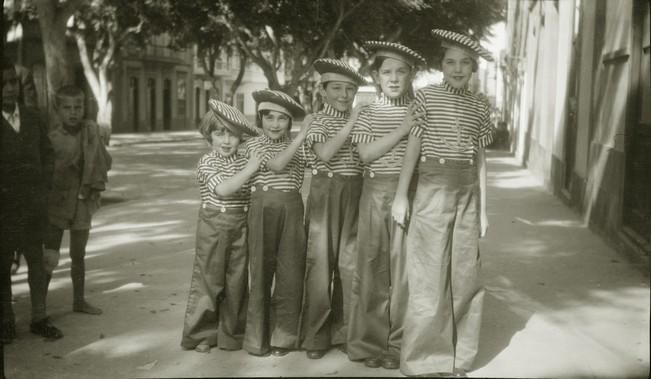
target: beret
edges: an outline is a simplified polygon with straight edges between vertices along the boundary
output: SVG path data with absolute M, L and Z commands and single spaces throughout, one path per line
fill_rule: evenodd
M 248 120 L 238 109 L 223 102 L 213 99 L 209 99 L 208 103 L 211 111 L 221 120 L 224 121 L 224 126 L 235 132 L 239 132 L 251 135 L 257 135 L 258 133 Z
M 473 38 L 464 34 L 440 29 L 433 29 L 431 32 L 434 37 L 441 39 L 442 43 L 447 43 L 468 50 L 475 55 L 483 58 L 488 61 L 493 61 L 493 56 L 488 50 L 483 47 Z
M 373 51 L 375 56 L 380 56 L 398 59 L 404 61 L 412 66 L 420 65 L 421 66 L 426 66 L 426 61 L 420 54 L 409 48 L 398 43 L 383 41 L 366 41 L 363 46 L 366 50 Z
M 316 70 L 321 76 L 321 82 L 334 81 L 344 81 L 358 86 L 366 84 L 366 81 L 363 76 L 358 73 L 354 68 L 340 60 L 328 58 L 320 58 L 313 63 Z
M 304 117 L 306 113 L 304 108 L 290 96 L 283 92 L 269 89 L 263 89 L 252 93 L 253 98 L 257 103 L 257 111 L 264 110 L 276 110 L 288 114 L 293 118 L 297 118 L 299 119 Z

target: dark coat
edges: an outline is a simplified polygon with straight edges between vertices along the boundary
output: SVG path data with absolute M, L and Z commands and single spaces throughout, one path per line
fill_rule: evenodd
M 0 139 L 0 243 L 14 234 L 27 232 L 39 238 L 47 222 L 47 193 L 51 185 L 53 166 L 53 151 L 48 138 L 47 127 L 35 109 L 20 106 L 20 132 L 16 133 L 12 127 L 5 119 L 1 117 Z

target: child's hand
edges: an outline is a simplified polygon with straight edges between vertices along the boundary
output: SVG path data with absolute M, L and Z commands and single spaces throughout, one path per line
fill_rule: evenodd
M 351 122 L 355 122 L 361 113 L 363 111 L 369 106 L 367 105 L 360 105 L 362 104 L 358 105 L 352 109 L 349 120 Z
M 249 156 L 248 159 L 247 166 L 251 169 L 257 170 L 260 166 L 262 162 L 263 157 L 263 153 L 259 151 L 252 151 Z
M 397 195 L 394 199 L 391 210 L 393 219 L 397 222 L 400 227 L 405 228 L 408 222 L 409 216 L 409 211 L 408 200 L 406 196 L 401 196 Z
M 306 115 L 302 122 L 302 124 L 301 128 L 299 132 L 302 136 L 306 136 L 311 126 L 314 119 L 314 115 L 312 114 L 308 114 L 310 115 Z
M 407 135 L 413 126 L 418 125 L 422 125 L 426 122 L 425 117 L 426 114 L 420 103 L 416 101 L 412 101 L 409 106 L 406 115 L 401 124 L 400 128 L 404 135 Z

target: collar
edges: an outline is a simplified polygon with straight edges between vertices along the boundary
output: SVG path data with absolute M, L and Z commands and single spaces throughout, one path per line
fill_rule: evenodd
M 222 155 L 216 151 L 212 151 L 213 155 L 218 159 L 226 163 L 232 163 L 236 161 L 238 156 L 237 152 L 227 157 L 226 157 Z
M 442 87 L 447 91 L 454 94 L 459 95 L 468 95 L 471 93 L 470 92 L 467 88 L 467 86 L 463 88 L 457 88 L 453 87 L 447 83 L 444 79 L 441 83 L 441 87 Z
M 404 95 L 397 98 L 389 98 L 382 92 L 378 98 L 378 102 L 382 104 L 388 105 L 399 106 L 407 106 L 414 98 L 410 90 Z
M 261 136 L 262 141 L 266 144 L 276 144 L 283 143 L 289 141 L 289 138 L 285 135 L 277 139 L 273 139 L 269 138 L 266 134 L 262 133 Z
M 5 118 L 8 122 L 10 118 L 13 118 L 15 120 L 19 120 L 20 113 L 19 108 L 20 107 L 16 104 L 13 112 L 9 113 L 2 110 L 2 114 L 4 118 Z
M 343 112 L 339 111 L 330 105 L 326 103 L 325 102 L 322 112 L 330 116 L 334 117 L 347 119 L 350 114 L 350 112 Z

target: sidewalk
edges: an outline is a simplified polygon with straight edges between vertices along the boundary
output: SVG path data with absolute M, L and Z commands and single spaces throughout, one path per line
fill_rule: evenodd
M 515 166 L 512 159 L 492 152 L 489 164 L 489 235 L 481 244 L 486 297 L 479 355 L 473 377 L 647 377 L 649 372 L 649 285 L 648 268 L 633 266 L 582 225 L 578 216 L 542 188 L 527 171 Z M 401 376 L 398 370 L 371 369 L 350 361 L 339 350 L 332 350 L 321 360 L 308 360 L 303 352 L 295 352 L 283 357 L 256 358 L 242 351 L 228 352 L 215 349 L 209 354 L 182 351 L 179 346 L 193 257 L 194 231 L 198 206 L 197 191 L 192 181 L 187 188 L 156 197 L 117 203 L 105 207 L 97 214 L 89 245 L 87 263 L 87 289 L 89 300 L 104 310 L 104 315 L 96 317 L 72 313 L 68 258 L 66 252 L 53 279 L 48 300 L 50 315 L 66 336 L 56 342 L 44 342 L 28 332 L 29 299 L 24 269 L 14 278 L 15 308 L 18 319 L 18 340 L 5 348 L 7 378 L 89 378 L 243 376 Z

